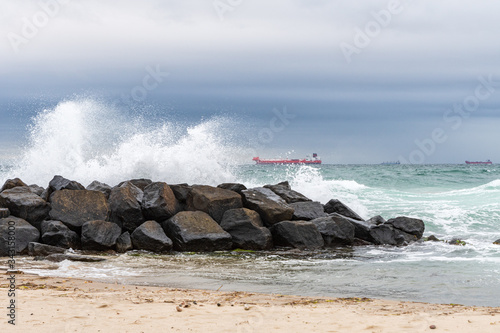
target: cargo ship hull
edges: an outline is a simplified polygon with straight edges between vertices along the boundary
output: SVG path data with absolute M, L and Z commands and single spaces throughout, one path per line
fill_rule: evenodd
M 273 165 L 292 164 L 320 164 L 323 162 L 319 159 L 312 159 L 314 160 L 306 159 L 261 159 L 258 157 L 253 158 L 257 165 L 258 164 L 262 165 L 263 164 Z
M 464 163 L 469 164 L 483 164 L 490 165 L 493 163 L 489 160 L 487 161 L 467 161 Z

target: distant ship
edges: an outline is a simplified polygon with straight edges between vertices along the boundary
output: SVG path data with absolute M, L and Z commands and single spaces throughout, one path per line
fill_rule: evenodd
M 401 164 L 399 160 L 397 161 L 390 161 L 381 163 L 381 165 L 397 165 Z
M 493 164 L 491 160 L 486 160 L 488 161 L 465 161 L 466 164 L 486 164 L 488 165 Z
M 313 153 L 312 158 L 308 157 L 307 155 L 305 159 L 261 159 L 258 157 L 254 157 L 253 160 L 254 161 L 258 164 L 321 164 L 322 162 L 321 160 L 316 153 Z

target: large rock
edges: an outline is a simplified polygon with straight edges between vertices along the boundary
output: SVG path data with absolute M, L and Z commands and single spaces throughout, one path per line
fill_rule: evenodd
M 179 204 L 171 188 L 165 182 L 156 182 L 145 187 L 142 203 L 143 214 L 146 219 L 154 220 L 160 222 L 161 222 L 175 215 L 179 210 Z
M 137 187 L 130 182 L 126 182 L 121 186 L 113 188 L 109 198 L 109 202 L 111 213 L 110 220 L 114 222 L 127 231 L 131 232 L 145 221 L 143 216 L 141 204 L 143 196 L 143 192 Z
M 241 191 L 242 195 L 243 201 L 245 207 L 258 212 L 266 226 L 271 226 L 276 223 L 286 220 L 292 220 L 294 209 L 290 206 L 280 197 L 271 190 L 267 188 L 253 188 Z
M 63 223 L 60 221 L 47 220 L 49 221 L 43 221 L 41 225 L 41 241 L 45 244 L 68 249 L 68 248 L 79 249 L 80 247 L 80 238 L 77 233 L 71 230 Z
M 214 220 L 220 223 L 224 214 L 228 210 L 243 207 L 241 197 L 239 194 L 229 190 L 203 185 L 194 185 L 187 199 L 187 206 L 188 210 L 201 211 L 208 213 Z
M 337 213 L 333 213 L 328 215 L 335 221 L 339 223 L 343 221 L 351 223 L 355 229 L 355 238 L 356 238 L 372 243 L 373 239 L 370 233 L 370 231 L 373 225 L 366 222 L 355 219 L 349 218 L 343 215 Z
M 366 224 L 367 223 L 371 225 L 379 225 L 385 223 L 386 221 L 382 216 L 378 215 L 366 220 Z
M 179 184 L 169 185 L 175 196 L 178 201 L 182 203 L 186 203 L 190 192 L 191 192 L 192 188 L 193 187 L 185 183 L 181 183 L 183 184 Z
M 39 230 L 23 219 L 12 216 L 9 217 L 0 219 L 0 256 L 10 256 L 10 251 L 12 248 L 15 252 L 13 254 L 22 254 L 27 252 L 29 242 L 38 242 L 40 235 Z M 13 248 L 9 246 L 13 244 Z
M 118 185 L 118 187 L 122 186 L 126 183 L 128 182 L 139 188 L 142 191 L 144 191 L 145 187 L 146 187 L 153 183 L 152 180 L 148 179 L 144 179 L 143 178 L 139 179 L 133 179 L 128 181 L 122 182 Z
M 275 245 L 298 248 L 301 249 L 312 249 L 324 247 L 324 241 L 322 236 L 315 224 L 308 221 L 283 221 L 273 225 L 270 229 L 272 233 Z
M 79 183 L 75 181 L 72 181 L 61 176 L 57 175 L 49 182 L 49 184 L 48 189 L 50 193 L 66 189 L 67 190 L 85 190 L 85 187 Z
M 64 253 L 66 250 L 63 248 L 35 242 L 31 242 L 28 246 L 28 254 L 31 256 L 47 256 L 51 254 L 60 253 Z
M 111 249 L 115 247 L 117 239 L 119 238 L 122 232 L 121 228 L 117 224 L 100 220 L 85 222 L 82 226 L 82 235 L 81 237 L 82 249 L 87 250 L 94 250 L 98 251 Z
M 120 253 L 124 253 L 128 251 L 133 249 L 133 246 L 130 234 L 127 230 L 126 232 L 122 233 L 116 242 L 116 251 Z
M 395 228 L 391 225 L 387 224 L 380 224 L 382 225 L 375 226 L 370 229 L 371 242 L 377 245 L 391 245 L 395 246 L 406 245 L 412 242 L 417 240 L 416 236 L 405 232 Z
M 257 212 L 244 208 L 240 208 L 236 209 L 232 209 L 225 212 L 222 220 L 220 226 L 232 236 L 233 248 L 238 248 L 248 250 L 264 250 L 269 249 L 273 246 L 271 233 L 269 229 L 265 228 L 259 214 Z
M 305 202 L 310 201 L 312 200 L 308 198 L 302 194 L 296 191 L 292 190 L 288 182 L 284 182 L 274 185 L 265 185 L 264 187 L 269 189 L 279 196 L 288 203 Z
M 5 218 L 10 216 L 10 210 L 7 208 L 0 208 L 0 218 Z
M 54 191 L 51 197 L 51 202 L 52 208 L 50 211 L 50 219 L 61 221 L 73 230 L 79 232 L 82 225 L 87 221 L 100 220 L 108 220 L 110 213 L 110 208 L 105 196 L 102 192 L 85 190 L 66 190 Z
M 412 218 L 406 217 L 397 217 L 388 220 L 385 224 L 391 225 L 395 228 L 400 230 L 406 233 L 413 235 L 418 239 L 422 237 L 425 230 L 425 226 L 423 221 L 419 219 Z
M 8 179 L 1 188 L 0 191 L 0 193 L 6 190 L 17 187 L 27 187 L 28 185 L 18 178 L 13 178 L 15 179 Z
M 324 212 L 323 206 L 320 202 L 312 201 L 307 201 L 303 202 L 297 202 L 288 204 L 294 209 L 293 220 L 303 220 L 307 221 L 312 220 L 318 218 L 327 216 L 328 214 Z
M 360 216 L 347 206 L 340 201 L 336 199 L 332 199 L 326 203 L 324 207 L 325 212 L 329 214 L 333 213 L 337 213 L 346 217 L 361 221 L 364 221 L 364 219 L 360 217 Z
M 134 248 L 141 250 L 145 250 L 155 252 L 163 252 L 170 251 L 173 246 L 172 240 L 166 236 L 166 235 L 160 224 L 155 221 L 145 221 L 142 225 L 135 229 L 133 233 L 131 234 L 131 238 Z
M 27 221 L 39 229 L 40 229 L 40 222 L 47 218 L 50 210 L 50 204 L 37 195 L 32 192 L 29 187 L 22 186 L 24 187 L 16 187 L 3 191 L 0 195 L 0 207 L 8 208 L 11 214 Z
M 106 199 L 108 199 L 110 195 L 112 187 L 104 183 L 98 181 L 94 181 L 86 187 L 87 190 L 96 191 L 102 192 L 106 197 Z
M 222 183 L 224 184 L 220 184 L 216 187 L 229 190 L 239 193 L 237 194 L 241 194 L 241 190 L 242 191 L 247 189 L 245 185 L 238 183 Z
M 227 250 L 231 249 L 232 244 L 231 235 L 222 229 L 219 224 L 210 217 L 207 213 L 200 211 L 187 211 L 180 212 L 168 220 L 163 222 L 162 226 L 166 234 L 173 242 L 175 251 L 206 251 Z
M 35 184 L 33 184 L 28 186 L 33 193 L 41 197 L 43 193 L 45 190 L 44 188 Z
M 351 245 L 354 241 L 355 237 L 355 229 L 354 225 L 350 223 L 347 219 L 340 219 L 329 216 L 325 217 L 321 217 L 310 221 L 315 224 L 322 236 L 324 241 L 325 246 Z

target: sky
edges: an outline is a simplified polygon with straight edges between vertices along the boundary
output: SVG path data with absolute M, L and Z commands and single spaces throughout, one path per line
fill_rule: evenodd
M 157 117 L 196 123 L 214 116 L 226 116 L 245 126 L 259 143 L 260 157 L 283 156 L 292 150 L 295 158 L 315 151 L 328 163 L 377 163 L 396 160 L 406 163 L 462 163 L 466 160 L 500 160 L 498 145 L 500 122 L 500 45 L 498 41 L 500 2 L 485 0 L 471 2 L 456 0 L 391 1 L 341 0 L 192 0 L 188 1 L 152 0 L 139 1 L 75 0 L 0 1 L 0 155 L 16 146 L 26 134 L 29 118 L 48 105 L 79 96 L 119 102 L 132 109 L 151 106 Z

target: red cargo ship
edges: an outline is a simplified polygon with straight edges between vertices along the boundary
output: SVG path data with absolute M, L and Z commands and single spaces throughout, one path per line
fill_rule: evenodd
M 261 159 L 258 157 L 254 157 L 253 160 L 254 161 L 258 164 L 321 164 L 322 162 L 320 158 L 318 157 L 316 153 L 314 153 L 312 158 L 309 158 L 308 156 L 304 159 Z
M 488 165 L 492 164 L 491 160 L 486 160 L 488 161 L 465 161 L 466 164 L 488 164 Z

